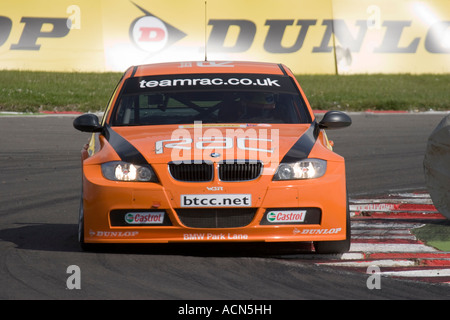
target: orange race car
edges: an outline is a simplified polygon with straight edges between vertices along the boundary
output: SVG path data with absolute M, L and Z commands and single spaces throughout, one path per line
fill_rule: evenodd
M 237 242 L 314 242 L 315 252 L 348 252 L 350 244 L 350 223 L 347 199 L 344 159 L 333 152 L 324 130 L 344 127 L 351 124 L 351 119 L 343 112 L 329 111 L 318 123 L 302 90 L 291 71 L 282 64 L 247 62 L 225 62 L 199 61 L 133 66 L 126 71 L 116 88 L 101 121 L 93 114 L 84 114 L 74 120 L 74 128 L 93 134 L 82 152 L 82 192 L 79 219 L 79 240 L 84 250 L 99 243 Z

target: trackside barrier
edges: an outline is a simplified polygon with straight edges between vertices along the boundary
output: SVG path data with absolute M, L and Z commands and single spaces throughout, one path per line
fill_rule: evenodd
M 57 71 L 123 71 L 131 65 L 171 61 L 210 60 L 256 60 L 283 63 L 289 66 L 294 73 L 303 74 L 408 73 L 450 73 L 450 2 L 446 0 L 415 1 L 411 0 L 318 0 L 314 1 L 302 0 L 226 0 L 154 0 L 150 2 L 143 0 L 16 0 L 0 2 L 0 69 L 12 69 Z

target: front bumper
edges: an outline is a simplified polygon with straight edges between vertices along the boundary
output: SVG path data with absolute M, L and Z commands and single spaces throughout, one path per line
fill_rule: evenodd
M 159 243 L 182 242 L 232 242 L 236 241 L 265 242 L 333 241 L 346 239 L 347 201 L 344 162 L 333 162 L 328 165 L 328 173 L 319 179 L 288 181 L 273 181 L 269 176 L 261 177 L 259 181 L 234 182 L 183 183 L 163 180 L 161 184 L 153 183 L 109 181 L 102 177 L 100 165 L 88 165 L 83 168 L 84 243 Z M 220 207 L 183 207 L 181 201 L 183 195 L 212 195 L 251 195 L 251 205 L 242 206 L 240 201 L 237 206 Z M 130 224 L 124 220 L 127 213 L 151 216 L 163 216 L 162 220 Z M 269 219 L 268 214 L 278 211 L 295 214 L 303 214 L 303 221 L 288 219 Z M 228 213 L 240 222 L 227 224 Z M 209 219 L 217 222 L 201 222 Z

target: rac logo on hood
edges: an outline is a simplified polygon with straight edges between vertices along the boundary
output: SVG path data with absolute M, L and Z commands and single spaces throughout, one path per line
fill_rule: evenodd
M 154 53 L 160 52 L 186 36 L 185 33 L 169 24 L 168 23 L 139 6 L 134 3 L 133 4 L 142 11 L 145 15 L 134 20 L 130 27 L 129 34 L 130 38 L 137 47 L 145 52 Z

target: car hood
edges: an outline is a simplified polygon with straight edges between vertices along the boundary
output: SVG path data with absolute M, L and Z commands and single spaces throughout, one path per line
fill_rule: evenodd
M 271 162 L 289 161 L 290 158 L 306 157 L 314 144 L 317 137 L 317 131 L 314 124 L 223 124 L 140 126 L 118 127 L 107 127 L 107 138 L 113 148 L 124 161 L 131 158 L 152 164 L 174 162 L 207 161 L 217 162 L 239 160 L 258 160 L 264 163 Z

